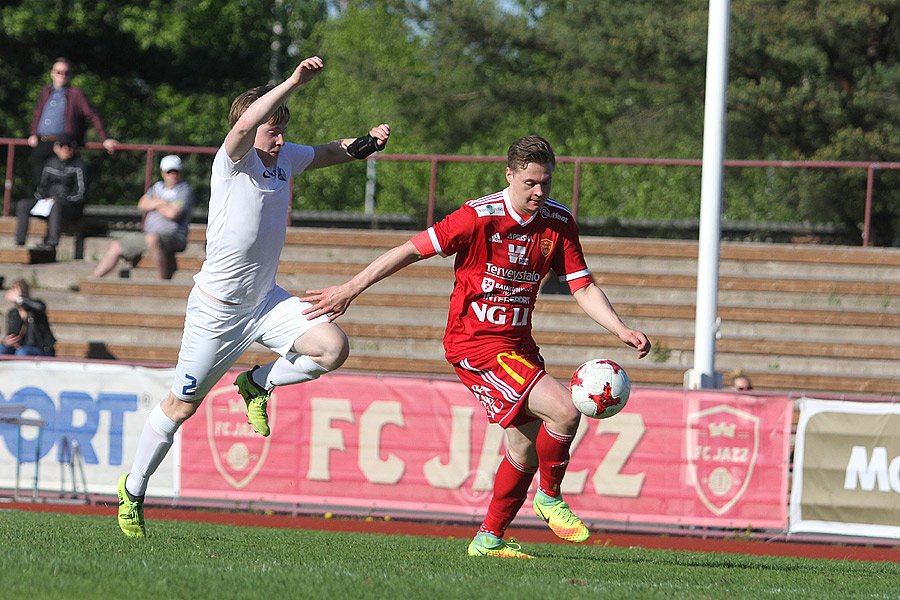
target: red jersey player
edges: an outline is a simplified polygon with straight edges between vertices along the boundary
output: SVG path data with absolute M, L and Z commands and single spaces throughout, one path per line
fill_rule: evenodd
M 315 305 L 305 311 L 310 319 L 326 313 L 333 320 L 345 312 L 352 300 L 372 284 L 425 257 L 455 255 L 455 279 L 444 342 L 446 356 L 460 378 L 484 406 L 489 420 L 505 428 L 508 450 L 496 473 L 492 498 L 484 522 L 468 549 L 469 555 L 531 558 L 516 545 L 503 540 L 503 533 L 524 502 L 534 474 L 540 471 L 539 488 L 534 497 L 534 510 L 560 538 L 579 543 L 590 537 L 586 527 L 561 499 L 560 486 L 568 464 L 569 452 L 580 418 L 565 386 L 547 374 L 531 332 L 531 319 L 541 279 L 552 269 L 569 287 L 577 303 L 593 320 L 620 338 L 622 342 L 637 349 L 639 358 L 646 356 L 652 346 L 645 335 L 624 325 L 603 292 L 594 284 L 583 255 L 574 218 L 565 206 L 549 198 L 555 159 L 550 143 L 536 135 L 518 139 L 509 149 L 506 176 L 510 187 L 466 204 L 429 229 L 385 253 L 345 284 L 321 290 L 312 290 L 302 299 Z

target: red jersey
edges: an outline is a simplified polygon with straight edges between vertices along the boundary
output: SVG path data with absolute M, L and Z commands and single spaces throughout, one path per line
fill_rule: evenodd
M 513 208 L 506 189 L 477 200 L 471 200 L 439 222 L 410 240 L 425 258 L 437 254 L 447 256 L 455 254 L 455 278 L 444 339 L 445 355 L 449 362 L 455 363 L 465 358 L 476 359 L 513 348 L 525 355 L 537 353 L 538 348 L 532 337 L 532 315 L 541 280 L 551 269 L 575 291 L 593 282 L 583 255 L 574 218 L 565 206 L 549 198 L 538 212 L 529 218 L 522 217 Z

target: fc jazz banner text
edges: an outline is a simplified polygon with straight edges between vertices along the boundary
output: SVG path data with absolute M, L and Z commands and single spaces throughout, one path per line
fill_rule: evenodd
M 348 511 L 413 512 L 458 519 L 481 518 L 490 499 L 493 476 L 505 451 L 502 430 L 487 423 L 482 407 L 462 384 L 452 380 L 359 375 L 338 372 L 305 384 L 277 388 L 268 404 L 272 436 L 263 439 L 247 423 L 244 403 L 226 376 L 210 394 L 196 414 L 182 426 L 181 496 L 189 498 L 299 504 Z M 787 524 L 787 483 L 792 405 L 787 397 L 754 397 L 722 392 L 635 388 L 624 411 L 607 420 L 582 419 L 563 489 L 566 500 L 584 520 L 745 528 L 785 528 Z

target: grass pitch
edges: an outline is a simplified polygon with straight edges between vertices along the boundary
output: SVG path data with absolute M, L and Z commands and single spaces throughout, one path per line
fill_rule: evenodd
M 545 598 L 562 599 L 613 598 L 755 599 L 762 598 L 898 598 L 900 563 L 860 562 L 602 547 L 597 545 L 529 544 L 525 549 L 538 560 L 470 558 L 465 551 L 469 540 L 241 527 L 205 524 L 152 521 L 150 539 L 129 539 L 121 535 L 114 517 L 82 516 L 0 510 L 0 597 L 64 600 L 116 598 L 265 599 L 394 599 Z

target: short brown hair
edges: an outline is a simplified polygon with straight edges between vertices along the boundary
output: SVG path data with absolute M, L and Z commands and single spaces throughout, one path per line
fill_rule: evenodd
M 28 297 L 30 294 L 30 287 L 27 281 L 23 278 L 19 278 L 11 283 L 11 288 L 18 288 L 22 296 Z
M 63 63 L 69 68 L 70 72 L 73 68 L 71 61 L 65 57 L 56 57 L 51 64 L 51 68 L 58 63 Z
M 268 85 L 258 86 L 247 91 L 238 96 L 233 102 L 229 114 L 229 126 L 233 127 L 238 120 L 251 104 L 270 91 L 276 86 L 270 84 Z M 272 116 L 267 123 L 278 125 L 285 124 L 290 120 L 290 114 L 286 105 L 282 104 L 276 110 Z
M 555 155 L 548 141 L 539 136 L 534 135 L 521 138 L 515 142 L 509 147 L 507 167 L 513 171 L 524 169 L 529 164 L 533 163 L 550 166 L 551 170 L 555 168 Z

